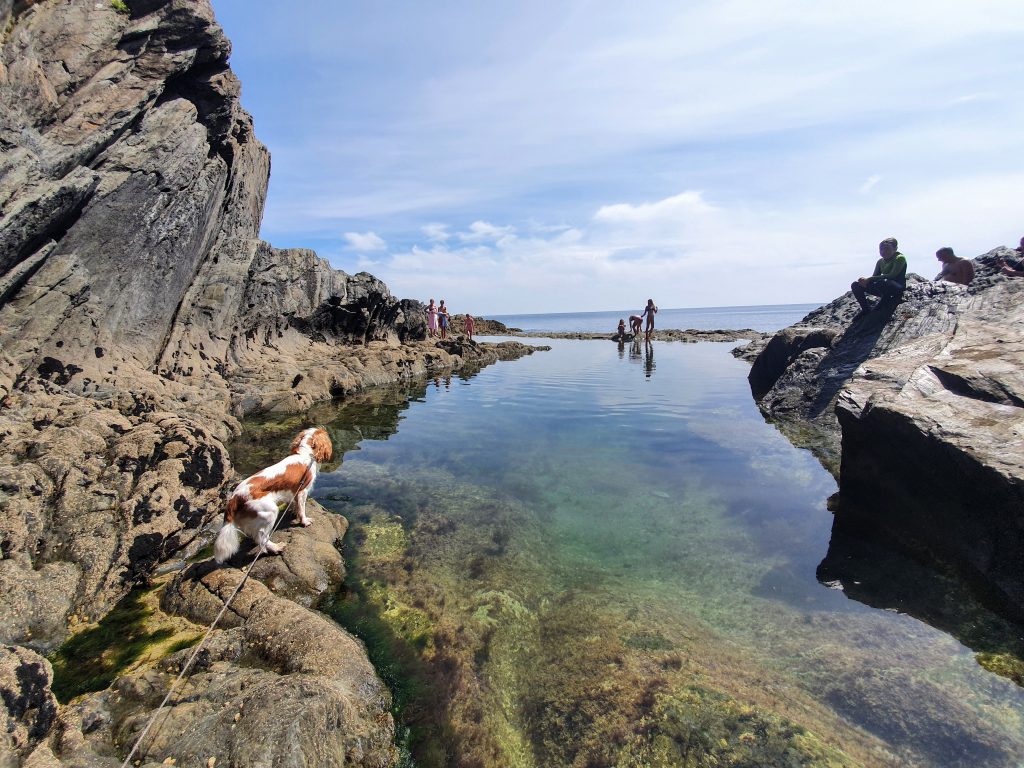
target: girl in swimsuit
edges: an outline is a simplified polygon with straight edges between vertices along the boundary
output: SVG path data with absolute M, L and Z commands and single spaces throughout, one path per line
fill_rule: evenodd
M 428 332 L 428 338 L 432 338 L 437 335 L 438 319 L 438 310 L 432 297 L 427 308 Z
M 649 341 L 652 332 L 654 328 L 654 316 L 658 310 L 654 304 L 653 299 L 649 299 L 641 317 L 646 316 L 645 341 Z

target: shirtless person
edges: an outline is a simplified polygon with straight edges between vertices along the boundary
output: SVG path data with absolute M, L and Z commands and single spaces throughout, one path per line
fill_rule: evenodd
M 629 320 L 630 332 L 636 337 L 640 335 L 643 320 L 641 315 L 630 315 Z
M 974 268 L 969 260 L 957 257 L 952 248 L 942 247 L 936 253 L 936 257 L 943 265 L 942 269 L 935 279 L 936 281 L 943 280 L 964 285 L 968 285 L 974 279 L 975 273 Z

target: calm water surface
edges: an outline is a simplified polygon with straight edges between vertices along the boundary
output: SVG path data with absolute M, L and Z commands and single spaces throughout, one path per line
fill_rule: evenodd
M 985 670 L 957 639 L 907 615 L 869 607 L 819 583 L 815 571 L 829 549 L 832 518 L 825 505 L 836 484 L 808 452 L 795 449 L 760 416 L 745 380 L 749 366 L 729 355 L 730 345 L 542 340 L 553 350 L 486 368 L 474 377 L 438 379 L 402 392 L 367 397 L 311 416 L 328 420 L 337 445 L 348 449 L 338 469 L 321 475 L 315 495 L 352 522 L 350 587 L 324 608 L 379 643 L 384 631 L 393 649 L 379 659 L 395 666 L 384 676 L 401 690 L 404 678 L 418 677 L 414 690 L 398 694 L 412 758 L 418 765 L 877 765 L 1014 766 L 1024 764 L 1024 697 L 1018 685 Z M 407 646 L 404 662 L 394 644 Z

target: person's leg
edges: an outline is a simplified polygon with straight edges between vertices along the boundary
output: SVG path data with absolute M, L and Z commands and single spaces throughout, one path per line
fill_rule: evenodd
M 857 280 L 851 284 L 851 290 L 853 293 L 855 298 L 863 310 L 865 311 L 869 310 L 870 306 L 866 300 L 865 294 L 867 290 Z
M 865 288 L 865 292 L 871 295 L 878 296 L 880 300 L 875 306 L 876 307 L 883 305 L 892 306 L 898 303 L 901 299 L 904 291 L 904 287 L 894 281 L 886 279 L 873 282 Z
M 905 289 L 902 285 L 892 280 L 886 280 L 880 282 L 879 289 L 879 294 L 881 297 L 881 301 L 894 305 L 900 302 Z

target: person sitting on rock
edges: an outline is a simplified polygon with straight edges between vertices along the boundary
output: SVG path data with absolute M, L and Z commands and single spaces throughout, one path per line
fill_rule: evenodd
M 1020 241 L 1020 246 L 1014 250 L 1023 258 L 1017 259 L 1004 259 L 1000 260 L 1001 273 L 1008 276 L 1017 277 L 1024 277 L 1024 236 Z
M 873 308 L 866 299 L 866 294 L 879 296 L 880 300 L 876 307 L 886 303 L 895 304 L 899 302 L 906 287 L 906 278 L 907 264 L 905 256 L 898 252 L 898 244 L 895 238 L 889 237 L 880 242 L 879 247 L 880 258 L 877 262 L 872 276 L 860 278 L 851 284 L 851 289 L 862 310 L 861 314 L 870 312 Z
M 617 328 L 617 339 L 621 341 L 625 336 L 625 328 L 626 328 L 624 319 L 620 319 Z
M 936 257 L 943 265 L 942 269 L 935 279 L 936 281 L 943 280 L 964 285 L 968 285 L 974 279 L 975 273 L 974 267 L 969 260 L 957 257 L 951 247 L 944 247 L 936 251 Z

